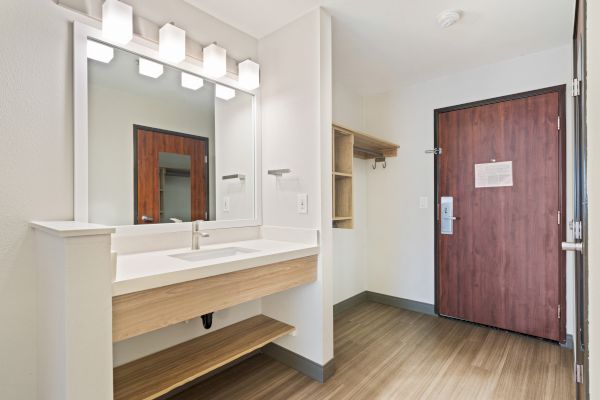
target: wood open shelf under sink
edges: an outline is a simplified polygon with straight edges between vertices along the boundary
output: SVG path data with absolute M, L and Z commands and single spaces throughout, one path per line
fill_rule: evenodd
M 118 367 L 114 368 L 114 400 L 138 400 L 155 399 L 196 379 L 228 363 L 244 356 L 294 331 L 295 327 L 262 315 L 256 316 L 185 342 Z

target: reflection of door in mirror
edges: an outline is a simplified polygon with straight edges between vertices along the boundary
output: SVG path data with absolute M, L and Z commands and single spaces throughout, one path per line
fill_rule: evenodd
M 134 126 L 134 152 L 136 172 L 134 176 L 135 182 L 135 224 L 200 220 L 208 220 L 208 181 L 207 177 L 208 139 L 204 137 L 172 132 L 146 127 Z

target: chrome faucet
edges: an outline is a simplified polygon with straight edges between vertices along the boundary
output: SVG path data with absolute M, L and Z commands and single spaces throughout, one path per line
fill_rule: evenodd
M 200 248 L 200 237 L 205 238 L 210 236 L 209 234 L 204 232 L 200 232 L 200 224 L 201 220 L 197 220 L 192 222 L 192 250 L 199 250 Z

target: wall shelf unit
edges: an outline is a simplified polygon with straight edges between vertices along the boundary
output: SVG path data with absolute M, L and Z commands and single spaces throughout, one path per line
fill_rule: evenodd
M 113 372 L 114 380 L 114 400 L 137 400 L 156 399 L 228 363 L 244 356 L 294 331 L 295 327 L 262 315 L 253 317 L 196 338 L 115 368 Z
M 354 157 L 362 159 L 384 159 L 388 157 L 396 157 L 399 145 L 376 137 L 372 135 L 350 129 L 334 123 L 332 128 L 333 132 L 333 169 L 332 173 L 333 177 L 333 228 L 353 229 L 352 169 Z

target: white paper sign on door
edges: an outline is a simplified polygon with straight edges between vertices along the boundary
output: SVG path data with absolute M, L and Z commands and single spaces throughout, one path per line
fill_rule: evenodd
M 512 161 L 508 161 L 504 162 L 500 162 L 479 164 L 475 164 L 475 188 L 498 187 L 513 186 L 513 174 Z

